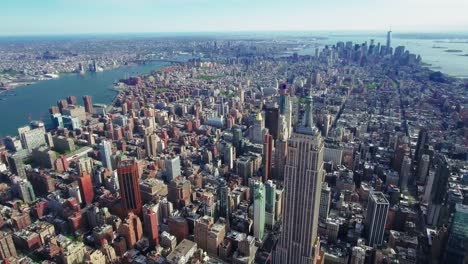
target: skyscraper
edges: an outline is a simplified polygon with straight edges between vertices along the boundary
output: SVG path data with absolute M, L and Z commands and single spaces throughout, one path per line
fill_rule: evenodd
M 418 139 L 415 152 L 414 158 L 416 162 L 419 162 L 421 157 L 423 153 L 422 152 L 425 144 L 428 143 L 428 132 L 426 128 L 422 128 L 419 132 L 418 135 Z
M 105 167 L 111 170 L 112 170 L 112 164 L 111 160 L 112 148 L 111 142 L 104 140 L 99 146 L 99 150 L 102 163 L 103 167 Z
M 169 182 L 173 179 L 181 175 L 181 168 L 180 157 L 178 156 L 173 156 L 171 157 L 167 157 L 165 162 L 166 170 L 165 174 L 166 176 L 166 180 Z
M 263 183 L 257 181 L 257 182 L 254 183 L 254 234 L 255 238 L 259 240 L 263 240 L 265 223 L 265 195 L 265 187 Z
M 138 165 L 135 160 L 123 160 L 118 163 L 117 169 L 120 188 L 120 193 L 122 200 L 122 205 L 125 213 L 132 212 L 138 215 L 140 214 L 142 207 L 142 203 L 140 189 L 139 180 Z
M 25 179 L 19 180 L 16 184 L 20 197 L 22 198 L 25 203 L 29 204 L 33 203 L 36 199 L 36 196 L 33 187 L 29 181 Z
M 386 224 L 387 215 L 389 208 L 389 203 L 382 192 L 372 192 L 369 196 L 366 221 L 367 225 L 366 227 L 367 231 L 367 241 L 368 245 L 373 247 L 377 245 L 381 245 L 383 243 L 384 233 L 385 224 Z
M 268 132 L 265 136 L 265 138 L 263 146 L 263 155 L 262 159 L 263 165 L 263 174 L 262 181 L 265 182 L 270 178 L 272 165 L 272 157 L 273 139 L 272 134 L 271 136 Z
M 410 156 L 405 156 L 403 159 L 401 170 L 400 172 L 399 183 L 401 191 L 406 191 L 408 186 L 408 181 L 411 171 L 411 159 L 408 157 Z
M 430 160 L 430 156 L 426 154 L 423 154 L 418 164 L 418 173 L 417 171 L 418 180 L 419 182 L 424 183 L 426 180 L 427 175 L 429 170 Z
M 292 135 L 288 143 L 288 153 L 284 173 L 284 181 L 285 195 L 283 219 L 282 231 L 276 249 L 273 254 L 273 263 L 313 263 L 318 255 L 319 245 L 319 241 L 317 234 L 320 200 L 323 177 L 323 157 L 324 145 L 323 140 L 313 121 L 313 115 L 312 98 L 310 95 L 306 97 L 306 107 L 302 123 Z
M 264 136 L 265 136 L 268 130 L 265 127 L 265 123 L 261 112 L 258 112 L 256 115 L 254 123 L 252 127 L 251 128 L 251 135 L 250 139 L 253 140 L 251 141 L 257 144 L 262 144 L 264 140 Z
M 276 140 L 278 138 L 279 128 L 279 120 L 280 114 L 278 105 L 275 101 L 275 103 L 271 103 L 266 105 L 264 109 L 265 113 L 265 127 L 268 128 L 269 132 L 273 137 Z
M 437 226 L 440 221 L 441 212 L 443 209 L 446 198 L 446 194 L 448 179 L 450 176 L 450 170 L 447 158 L 444 154 L 436 154 L 433 161 L 435 166 L 435 173 L 430 195 L 429 205 L 427 213 L 427 218 L 426 220 L 427 224 Z
M 92 116 L 93 112 L 92 97 L 87 95 L 83 96 L 84 105 L 86 113 L 91 114 Z
M 162 140 L 155 134 L 148 134 L 144 136 L 144 140 L 146 155 L 148 157 L 156 157 L 157 153 L 158 146 L 156 145 Z
M 275 224 L 276 194 L 276 184 L 273 183 L 273 181 L 269 180 L 265 183 L 265 222 L 268 227 L 272 228 Z
M 390 53 L 391 53 L 391 35 L 392 31 L 391 30 L 387 32 L 387 37 L 386 44 L 387 54 Z
M 80 190 L 84 205 L 90 205 L 92 202 L 94 197 L 94 193 L 91 175 L 87 172 L 83 171 L 80 176 L 79 181 Z
M 126 218 L 119 227 L 118 229 L 118 233 L 122 234 L 123 238 L 124 237 L 127 244 L 127 248 L 130 249 L 134 247 L 138 241 L 142 238 L 143 232 L 142 224 L 140 219 L 136 214 L 129 212 Z
M 450 230 L 446 251 L 446 263 L 466 263 L 466 254 L 468 245 L 466 244 L 466 240 L 468 237 L 468 206 L 461 204 L 456 204 L 455 211 L 452 224 Z
M 222 179 L 217 191 L 218 209 L 218 216 L 224 218 L 228 220 L 229 218 L 229 188 L 225 180 L 223 179 Z
M 328 217 L 330 205 L 331 195 L 331 190 L 327 183 L 324 183 L 321 190 L 320 207 L 319 214 L 320 218 L 325 219 L 329 218 Z
M 280 114 L 284 116 L 286 121 L 288 132 L 288 134 L 291 134 L 292 130 L 292 107 L 286 83 L 284 83 L 280 85 L 279 94 L 280 92 L 279 101 L 279 108 Z
M 233 137 L 233 146 L 235 147 L 236 151 L 236 155 L 239 156 L 242 154 L 242 146 L 243 134 L 242 129 L 239 125 L 235 125 L 232 129 Z
M 148 237 L 151 245 L 159 245 L 159 236 L 158 217 L 159 205 L 149 204 L 145 204 L 144 208 L 143 209 L 143 227 L 146 237 Z

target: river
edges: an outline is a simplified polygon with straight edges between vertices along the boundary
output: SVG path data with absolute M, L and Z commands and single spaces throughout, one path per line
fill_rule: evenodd
M 9 135 L 17 135 L 17 128 L 24 125 L 28 124 L 30 120 L 43 120 L 47 123 L 50 119 L 48 109 L 56 104 L 58 100 L 65 99 L 69 96 L 76 96 L 78 104 L 83 105 L 82 96 L 87 95 L 92 96 L 93 103 L 97 103 L 110 104 L 117 93 L 113 88 L 114 82 L 125 77 L 135 76 L 141 74 L 146 74 L 156 69 L 169 65 L 169 63 L 165 62 L 156 61 L 142 65 L 125 66 L 97 73 L 87 73 L 83 75 L 75 74 L 66 74 L 56 79 L 42 81 L 26 86 L 20 87 L 6 92 L 0 93 L 0 138 Z

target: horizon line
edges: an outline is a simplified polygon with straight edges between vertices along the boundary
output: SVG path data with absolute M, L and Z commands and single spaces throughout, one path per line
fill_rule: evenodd
M 266 33 L 349 33 L 353 34 L 366 33 L 380 33 L 385 34 L 391 29 L 365 29 L 361 30 L 339 29 L 319 29 L 317 30 L 223 30 L 179 31 L 175 31 L 131 32 L 88 32 L 66 33 L 48 33 L 4 34 L 0 33 L 0 38 L 11 37 L 36 37 L 69 36 L 81 36 L 126 35 L 140 35 L 163 34 L 173 35 L 174 34 L 231 34 Z M 468 31 L 446 30 L 407 30 L 399 31 L 391 30 L 393 35 L 416 34 L 451 34 L 455 35 L 468 34 Z

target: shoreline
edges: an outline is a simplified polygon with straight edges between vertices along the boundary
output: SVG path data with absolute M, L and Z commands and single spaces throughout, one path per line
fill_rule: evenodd
M 50 78 L 43 76 L 45 75 L 38 76 L 34 76 L 35 80 L 23 80 L 25 81 L 17 80 L 16 81 L 9 83 L 3 85 L 5 86 L 0 87 L 0 95 L 5 92 L 13 91 L 13 90 L 31 85 L 46 81 L 56 80 L 69 75 L 77 75 L 84 76 L 90 74 L 95 74 L 117 69 L 122 67 L 133 66 L 137 66 L 140 64 L 136 63 L 129 63 L 128 65 L 122 64 L 116 65 L 115 67 L 105 68 L 101 71 L 96 72 L 86 71 L 85 73 L 73 72 L 61 72 L 57 73 L 58 77 L 54 78 Z M 14 77 L 12 76 L 14 75 L 6 75 L 10 78 Z

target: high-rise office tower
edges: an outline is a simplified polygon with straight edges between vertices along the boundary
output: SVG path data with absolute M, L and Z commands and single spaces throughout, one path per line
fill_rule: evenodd
M 239 100 L 242 105 L 244 102 L 245 93 L 242 87 L 240 86 L 239 85 L 238 92 Z
M 199 218 L 195 221 L 194 228 L 194 234 L 195 242 L 197 243 L 198 247 L 206 251 L 208 247 L 207 244 L 208 235 L 210 231 L 210 229 L 214 224 L 214 219 L 211 217 L 206 215 L 204 216 Z
M 276 199 L 276 184 L 273 183 L 273 181 L 269 180 L 265 183 L 265 193 L 266 197 L 265 198 L 265 224 L 270 228 L 271 228 L 275 225 Z
M 324 145 L 323 140 L 313 121 L 313 100 L 310 95 L 306 97 L 306 108 L 301 124 L 292 135 L 288 142 L 288 151 L 286 163 L 284 171 L 284 183 L 285 199 L 284 203 L 282 231 L 276 249 L 273 254 L 273 263 L 313 263 L 318 256 L 320 244 L 317 234 L 321 191 L 324 172 L 323 167 L 323 159 Z
M 275 163 L 274 170 L 274 179 L 277 180 L 282 181 L 284 178 L 284 168 L 286 163 L 287 155 L 287 150 L 288 142 L 284 140 L 278 140 L 276 141 L 276 145 L 274 155 L 274 165 Z
M 282 83 L 280 86 L 279 93 L 280 94 L 279 99 L 279 108 L 280 114 L 284 116 L 286 121 L 289 136 L 291 134 L 292 130 L 292 106 L 286 83 Z
M 289 132 L 286 120 L 284 115 L 280 115 L 280 128 L 278 138 L 275 142 L 274 161 L 273 177 L 274 179 L 282 181 L 283 179 L 284 167 L 286 162 L 287 152 L 287 147 L 288 143 L 287 142 L 289 138 Z
M 150 240 L 150 244 L 154 246 L 155 245 L 159 245 L 159 236 L 158 217 L 159 205 L 157 204 L 145 204 L 145 205 L 143 209 L 143 229 L 147 238 Z
M 272 154 L 273 142 L 273 138 L 268 132 L 265 136 L 265 138 L 263 146 L 263 155 L 262 159 L 263 165 L 263 174 L 262 181 L 265 182 L 270 178 L 272 165 Z
M 233 140 L 233 144 L 236 149 L 236 155 L 238 156 L 242 155 L 242 146 L 243 134 L 242 129 L 240 126 L 236 125 L 232 127 Z
M 94 197 L 94 193 L 91 174 L 87 173 L 89 172 L 83 171 L 80 176 L 79 181 L 81 196 L 85 205 L 90 205 L 92 202 Z
M 122 204 L 123 208 L 126 213 L 131 212 L 140 215 L 142 207 L 142 202 L 140 190 L 139 180 L 138 165 L 136 161 L 128 159 L 129 160 L 123 160 L 118 163 L 117 168 L 119 182 L 120 188 L 120 193 L 122 200 Z
M 403 160 L 400 172 L 399 182 L 399 186 L 401 190 L 402 191 L 406 191 L 408 186 L 408 181 L 411 171 L 411 160 L 409 156 L 405 156 L 403 159 Z
M 331 189 L 326 182 L 322 186 L 321 192 L 320 203 L 319 215 L 321 219 L 327 219 L 328 217 L 330 205 L 331 197 Z
M 101 143 L 99 146 L 99 151 L 102 163 L 102 166 L 111 170 L 112 170 L 112 164 L 111 160 L 112 150 L 112 145 L 110 141 L 105 140 L 101 142 Z
M 142 238 L 143 232 L 142 224 L 140 219 L 136 214 L 129 212 L 126 218 L 119 227 L 118 229 L 118 233 L 122 234 L 123 238 L 124 237 L 127 244 L 127 248 L 130 249 L 134 247 L 138 241 Z
M 253 126 L 251 128 L 251 137 L 250 137 L 252 141 L 253 142 L 257 144 L 262 144 L 264 140 L 264 136 L 265 136 L 268 130 L 266 129 L 265 128 L 265 123 L 261 112 L 258 112 L 255 119 Z
M 466 263 L 467 257 L 467 248 L 466 244 L 468 225 L 468 205 L 464 205 L 459 203 L 455 207 L 455 211 L 452 224 L 450 229 L 448 241 L 446 249 L 446 257 L 445 259 L 446 263 L 460 263 L 458 264 Z
M 392 31 L 388 31 L 387 33 L 387 37 L 386 44 L 387 54 L 390 53 L 391 53 L 391 35 Z
M 270 103 L 266 105 L 264 109 L 265 113 L 265 127 L 268 128 L 269 133 L 272 135 L 274 140 L 278 139 L 279 129 L 280 114 L 278 105 L 275 101 L 275 103 Z
M 93 114 L 93 110 L 92 97 L 88 95 L 84 95 L 86 96 L 83 96 L 83 100 L 86 113 L 93 115 L 91 114 Z
M 265 188 L 264 184 L 258 181 L 254 183 L 254 193 L 253 191 L 254 199 L 254 234 L 255 238 L 259 240 L 263 240 L 265 224 Z
M 158 134 L 148 134 L 144 136 L 144 140 L 146 155 L 148 157 L 156 157 L 157 155 L 158 143 L 162 140 L 156 135 Z
M 369 196 L 366 221 L 367 225 L 367 241 L 368 245 L 373 247 L 377 245 L 381 245 L 383 243 L 384 235 L 384 231 L 388 212 L 389 208 L 389 203 L 382 192 L 372 192 Z
M 36 199 L 36 196 L 33 187 L 29 181 L 25 179 L 22 179 L 16 183 L 17 190 L 20 196 L 23 200 L 25 203 L 29 204 L 33 203 Z
M 418 164 L 418 171 L 417 173 L 418 181 L 422 183 L 425 183 L 427 175 L 429 170 L 430 160 L 430 156 L 426 154 L 423 154 Z
M 442 210 L 446 208 L 443 206 L 446 200 L 446 194 L 448 179 L 450 176 L 450 170 L 447 158 L 444 154 L 435 154 L 434 157 L 435 173 L 430 195 L 429 205 L 427 213 L 427 217 L 426 221 L 428 225 L 438 226 L 440 221 Z
M 235 149 L 232 144 L 227 143 L 227 144 L 224 145 L 223 154 L 223 158 L 224 164 L 225 164 L 230 168 L 228 169 L 232 169 L 234 165 L 235 155 Z
M 8 157 L 8 161 L 10 169 L 13 173 L 21 177 L 22 178 L 26 178 L 26 167 L 24 163 L 24 161 L 26 158 L 28 154 L 27 150 L 23 149 L 23 150 L 18 151 L 10 156 Z
M 423 149 L 426 143 L 428 143 L 428 132 L 426 128 L 421 128 L 421 129 L 418 134 L 418 139 L 415 152 L 414 158 L 416 162 L 419 162 L 422 155 Z
M 180 157 L 178 156 L 170 156 L 172 157 L 167 157 L 166 160 L 165 164 L 166 166 L 166 170 L 165 174 L 166 176 L 166 180 L 169 182 L 173 179 L 181 175 L 181 166 Z
M 84 172 L 88 173 L 88 174 L 92 175 L 94 174 L 93 163 L 93 159 L 88 157 L 83 157 L 85 158 L 80 158 L 78 161 L 78 173 L 81 174 Z
M 221 96 L 219 99 L 218 112 L 218 116 L 223 117 L 229 112 L 226 109 L 229 107 L 225 104 L 224 97 Z
M 218 216 L 224 218 L 228 220 L 229 218 L 229 188 L 225 180 L 223 178 L 217 190 L 218 211 Z

